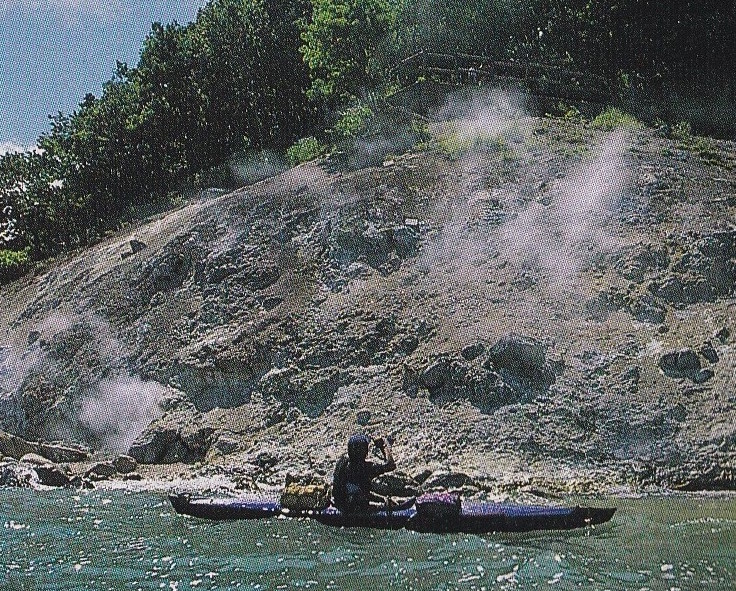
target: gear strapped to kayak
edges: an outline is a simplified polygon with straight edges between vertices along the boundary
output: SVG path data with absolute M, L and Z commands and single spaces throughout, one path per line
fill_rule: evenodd
M 369 512 L 345 513 L 331 506 L 323 510 L 305 511 L 284 510 L 280 503 L 273 500 L 253 498 L 192 498 L 186 494 L 169 496 L 173 507 L 177 513 L 195 517 L 216 520 L 255 519 L 275 517 L 285 514 L 294 517 L 308 517 L 330 526 L 363 527 L 382 529 L 407 529 L 422 532 L 446 533 L 451 532 L 479 533 L 502 532 L 522 532 L 536 530 L 563 530 L 598 525 L 611 520 L 616 508 L 566 507 L 535 506 L 476 502 L 461 502 L 457 513 L 443 509 L 437 510 L 437 503 L 433 502 L 428 512 L 424 509 L 420 512 L 413 502 L 408 506 L 383 507 Z

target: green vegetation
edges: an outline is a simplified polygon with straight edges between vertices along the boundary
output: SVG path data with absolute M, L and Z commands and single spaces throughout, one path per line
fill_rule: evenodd
M 443 130 L 436 136 L 436 144 L 439 150 L 452 160 L 456 160 L 466 154 L 473 152 L 482 152 L 499 155 L 504 160 L 511 160 L 515 158 L 513 151 L 505 138 L 495 133 L 490 133 L 482 130 L 472 131 L 457 128 L 451 124 L 446 124 Z
M 30 248 L 28 247 L 19 251 L 4 249 L 0 249 L 0 281 L 10 279 L 14 279 L 24 274 L 30 268 Z
M 292 166 L 313 160 L 322 156 L 327 152 L 327 146 L 322 143 L 313 135 L 308 137 L 299 139 L 297 142 L 288 148 L 286 153 L 288 161 Z
M 345 109 L 342 114 L 331 130 L 333 134 L 336 138 L 355 138 L 367 131 L 370 119 L 374 116 L 373 110 L 365 105 L 359 104 Z
M 387 0 L 312 0 L 311 15 L 303 20 L 304 28 L 301 36 L 304 43 L 300 50 L 311 74 L 310 98 L 324 100 L 332 106 L 353 98 L 373 88 L 382 81 L 382 69 L 379 62 L 380 50 L 393 26 L 394 6 Z
M 594 129 L 598 129 L 607 131 L 611 131 L 615 129 L 637 129 L 642 127 L 642 124 L 633 116 L 615 107 L 608 107 L 591 121 L 591 125 Z
M 392 65 L 424 48 L 446 53 L 465 52 L 507 61 L 545 63 L 604 76 L 619 93 L 619 108 L 642 103 L 641 97 L 652 97 L 650 119 L 679 120 L 670 104 L 687 104 L 687 100 L 655 102 L 656 97 L 695 96 L 699 110 L 719 87 L 723 96 L 734 95 L 736 80 L 730 61 L 730 31 L 736 27 L 736 8 L 715 0 L 686 0 L 673 7 L 663 3 L 622 0 L 614 4 L 600 0 L 533 0 L 523 3 L 500 0 L 455 3 L 437 0 L 209 0 L 191 24 L 153 24 L 134 67 L 120 63 L 99 97 L 87 95 L 73 113 L 54 115 L 49 130 L 38 139 L 38 152 L 0 156 L 0 247 L 5 265 L 19 269 L 28 263 L 95 241 L 120 223 L 124 216 L 168 200 L 186 186 L 203 182 L 223 167 L 234 154 L 249 150 L 277 150 L 295 164 L 325 154 L 328 144 L 343 145 L 372 132 L 381 98 L 399 83 Z M 469 149 L 495 150 L 505 159 L 514 155 L 495 138 L 471 137 L 450 134 L 438 141 L 451 158 Z M 695 139 L 690 128 L 674 126 L 671 136 L 709 162 L 726 162 L 708 139 Z M 591 122 L 602 130 L 637 125 L 635 117 L 612 107 Z M 563 117 L 575 123 L 582 118 L 573 106 L 564 108 Z M 427 130 L 409 129 L 422 145 L 429 141 Z

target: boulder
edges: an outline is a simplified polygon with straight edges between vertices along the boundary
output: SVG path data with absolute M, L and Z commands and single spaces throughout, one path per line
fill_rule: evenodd
M 42 456 L 38 454 L 32 453 L 27 453 L 22 456 L 19 460 L 20 462 L 28 464 L 35 466 L 39 466 L 54 465 L 49 459 Z
M 33 467 L 27 464 L 19 463 L 13 459 L 0 463 L 0 486 L 16 487 L 23 488 L 32 488 L 39 483 L 38 476 Z
M 168 412 L 149 425 L 130 447 L 127 454 L 141 464 L 149 464 L 182 462 L 191 463 L 203 459 L 210 447 L 214 428 L 199 425 L 199 415 L 191 413 L 188 409 Z
M 701 369 L 701 362 L 696 352 L 691 349 L 682 349 L 682 350 L 666 353 L 660 359 L 658 363 L 661 370 L 667 375 L 671 377 L 694 377 Z
M 90 458 L 91 453 L 89 449 L 80 445 L 28 441 L 22 438 L 0 430 L 0 454 L 18 459 L 27 454 L 36 454 L 56 463 L 75 462 L 85 461 Z
M 710 341 L 707 341 L 701 348 L 699 352 L 706 360 L 713 364 L 719 362 L 719 356 L 717 352 Z
M 692 378 L 695 383 L 702 384 L 713 378 L 715 376 L 715 372 L 710 369 L 701 369 L 700 371 L 696 372 Z
M 683 303 L 685 299 L 684 288 L 681 280 L 677 277 L 672 276 L 667 278 L 662 282 L 652 282 L 648 287 L 649 291 L 657 297 L 674 304 Z
M 399 472 L 395 472 L 382 475 L 372 482 L 372 489 L 378 494 L 391 497 L 395 496 L 402 497 L 415 496 L 419 493 L 415 482 L 409 475 Z
M 722 344 L 726 344 L 731 336 L 731 333 L 729 329 L 725 327 L 723 327 L 714 335 Z
M 241 450 L 241 448 L 238 440 L 231 436 L 226 434 L 221 434 L 217 439 L 214 444 L 214 448 L 221 453 L 225 455 L 231 454 Z
M 490 350 L 484 366 L 507 371 L 517 378 L 538 388 L 547 389 L 555 380 L 555 375 L 546 359 L 547 345 L 533 338 L 512 333 L 501 338 Z
M 168 428 L 160 428 L 149 426 L 134 442 L 129 449 L 127 454 L 135 459 L 138 463 L 145 464 L 154 464 L 162 462 L 163 458 L 166 457 L 169 449 L 178 439 L 179 429 L 174 427 Z
M 642 300 L 631 305 L 631 314 L 640 322 L 654 324 L 663 324 L 666 318 L 666 310 L 662 308 L 662 307 L 651 301 L 651 296 L 648 298 L 643 298 Z
M 82 462 L 88 460 L 92 454 L 88 447 L 76 444 L 45 443 L 36 444 L 40 454 L 56 463 Z
M 15 435 L 0 430 L 0 454 L 14 458 L 19 459 L 26 454 L 37 453 L 36 448 L 29 442 Z
M 451 380 L 449 359 L 442 357 L 429 364 L 419 376 L 419 381 L 420 385 L 428 390 L 432 393 L 440 389 Z
M 108 462 L 98 462 L 91 467 L 85 472 L 84 477 L 93 480 L 106 480 L 115 475 L 117 471 L 114 465 Z
M 472 361 L 482 355 L 485 349 L 484 345 L 481 343 L 470 344 L 466 346 L 461 350 L 461 354 L 464 359 L 468 361 Z
M 72 481 L 70 477 L 59 467 L 51 463 L 43 465 L 37 465 L 33 467 L 38 477 L 40 483 L 46 486 L 57 487 L 61 487 L 70 486 Z
M 137 461 L 133 457 L 126 455 L 121 455 L 113 460 L 112 464 L 117 472 L 121 474 L 128 474 L 136 470 L 137 466 Z

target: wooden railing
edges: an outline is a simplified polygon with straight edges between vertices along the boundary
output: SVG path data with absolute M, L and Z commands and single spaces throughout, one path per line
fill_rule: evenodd
M 527 62 L 498 61 L 490 58 L 459 53 L 444 53 L 421 51 L 397 63 L 391 71 L 392 78 L 402 87 L 408 87 L 418 81 L 425 80 L 454 85 L 471 85 L 520 86 L 535 96 L 572 101 L 581 101 L 604 104 L 611 101 L 612 95 L 611 84 L 606 78 L 592 74 L 574 71 L 555 65 Z

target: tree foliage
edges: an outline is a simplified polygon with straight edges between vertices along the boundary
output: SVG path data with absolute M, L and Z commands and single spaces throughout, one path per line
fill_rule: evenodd
M 127 209 L 164 197 L 193 177 L 223 163 L 243 147 L 286 149 L 302 136 L 308 138 L 289 153 L 297 161 L 323 150 L 324 125 L 336 122 L 333 135 L 361 121 L 354 100 L 379 89 L 394 63 L 422 49 L 480 54 L 497 59 L 554 62 L 614 79 L 652 100 L 688 93 L 706 100 L 720 100 L 732 108 L 736 98 L 736 75 L 733 67 L 736 24 L 736 4 L 709 0 L 684 0 L 675 4 L 646 0 L 555 0 L 450 2 L 438 0 L 209 0 L 191 24 L 153 24 L 134 67 L 119 63 L 114 77 L 104 85 L 100 97 L 87 95 L 72 114 L 56 114 L 33 152 L 0 156 L 0 247 L 7 267 L 91 242 L 116 223 Z
M 166 196 L 193 175 L 221 163 L 244 146 L 285 148 L 308 127 L 311 109 L 304 97 L 309 75 L 298 51 L 301 42 L 297 22 L 306 8 L 302 1 L 280 2 L 273 0 L 211 0 L 189 25 L 154 23 L 145 41 L 136 68 L 119 63 L 115 77 L 104 85 L 101 97 L 87 95 L 73 114 L 53 116 L 50 129 L 38 139 L 38 151 L 0 157 L 0 228 L 14 227 L 3 233 L 7 248 L 28 248 L 35 259 L 94 240 L 129 208 Z
M 312 76 L 310 94 L 313 99 L 325 99 L 332 103 L 349 100 L 364 93 L 381 82 L 382 72 L 379 51 L 387 42 L 388 36 L 394 25 L 395 7 L 389 0 L 312 0 L 311 19 L 305 24 L 302 38 L 304 43 L 301 49 Z

